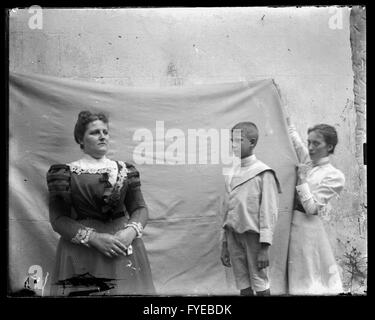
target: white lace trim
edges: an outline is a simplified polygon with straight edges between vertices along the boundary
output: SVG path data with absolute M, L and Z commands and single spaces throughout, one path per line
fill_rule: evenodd
M 88 243 L 91 233 L 95 231 L 94 230 L 93 228 L 89 228 L 85 227 L 79 229 L 76 234 L 70 241 L 76 244 L 82 244 L 86 246 L 89 246 Z
M 119 185 L 118 189 L 122 189 L 121 188 L 123 184 L 123 183 L 127 177 L 127 175 L 129 171 L 126 167 L 126 164 L 124 162 L 120 161 L 119 162 L 122 167 L 122 171 L 121 169 L 119 173 L 118 185 Z
M 73 172 L 79 175 L 85 173 L 92 174 L 96 174 L 111 173 L 114 169 L 109 167 L 107 168 L 102 168 L 98 169 L 94 168 L 82 168 L 78 166 L 70 166 L 71 172 Z
M 113 186 L 117 180 L 118 168 L 116 162 L 105 157 L 99 160 L 98 160 L 87 156 L 79 160 L 67 164 L 70 168 L 71 172 L 78 174 L 76 175 L 85 174 L 99 174 L 108 173 L 108 180 Z M 126 165 L 121 162 L 121 164 Z

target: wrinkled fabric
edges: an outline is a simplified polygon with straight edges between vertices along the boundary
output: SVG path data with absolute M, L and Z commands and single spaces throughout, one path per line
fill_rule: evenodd
M 220 260 L 220 234 L 222 222 L 222 208 L 224 189 L 223 163 L 188 163 L 188 159 L 205 150 L 197 142 L 196 149 L 188 150 L 188 129 L 215 129 L 220 135 L 221 129 L 230 129 L 239 121 L 251 121 L 257 124 L 260 133 L 256 151 L 257 156 L 275 170 L 281 185 L 280 205 L 271 254 L 271 292 L 276 293 L 285 293 L 287 289 L 286 274 L 287 252 L 296 177 L 295 173 L 296 157 L 288 136 L 277 90 L 272 80 L 177 87 L 149 88 L 112 86 L 33 74 L 10 74 L 9 82 L 9 263 L 10 291 L 21 290 L 29 273 L 37 269 L 41 279 L 45 281 L 44 294 L 48 295 L 50 284 L 49 276 L 53 269 L 58 236 L 52 229 L 48 219 L 48 193 L 45 177 L 48 168 L 55 163 L 69 163 L 83 156 L 73 137 L 74 126 L 80 110 L 104 111 L 109 114 L 110 128 L 110 150 L 108 157 L 134 163 L 140 173 L 143 194 L 149 209 L 150 218 L 143 237 L 149 258 L 156 290 L 160 294 L 219 294 L 238 293 L 233 286 L 233 277 L 230 270 L 222 266 Z M 185 139 L 185 164 L 159 163 L 163 155 L 160 150 L 168 151 L 177 135 Z M 151 164 L 138 164 L 133 160 L 141 142 L 145 146 L 153 145 L 153 151 L 144 156 Z M 145 136 L 140 137 L 140 127 L 146 130 Z M 165 130 L 161 135 L 160 124 Z

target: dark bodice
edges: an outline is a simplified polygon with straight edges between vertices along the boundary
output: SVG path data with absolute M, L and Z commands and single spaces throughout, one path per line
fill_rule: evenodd
M 110 188 L 111 186 L 105 176 L 107 174 L 93 174 L 85 173 L 81 174 L 71 173 L 71 196 L 72 206 L 77 215 L 78 219 L 89 217 L 96 218 L 103 220 L 109 218 L 114 214 L 122 211 L 125 212 L 126 208 L 124 205 L 126 192 L 128 191 L 128 184 L 126 181 L 120 191 L 119 200 L 118 202 L 111 211 L 105 209 L 107 206 L 104 199 L 104 193 L 106 188 Z
M 109 181 L 107 172 L 102 173 L 96 172 L 91 173 L 85 172 L 72 172 L 70 166 L 66 165 L 52 165 L 47 174 L 47 181 L 49 192 L 50 221 L 54 229 L 62 235 L 66 234 L 69 238 L 73 233 L 67 230 L 74 225 L 71 220 L 79 220 L 87 218 L 91 218 L 106 221 L 128 214 L 131 218 L 133 212 L 140 208 L 147 208 L 141 192 L 140 185 L 140 178 L 139 173 L 134 166 L 125 162 L 116 162 L 118 167 L 117 181 L 112 185 Z

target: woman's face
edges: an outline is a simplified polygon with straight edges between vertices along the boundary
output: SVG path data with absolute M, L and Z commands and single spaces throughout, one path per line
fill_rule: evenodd
M 88 124 L 82 140 L 83 146 L 83 151 L 91 156 L 95 158 L 100 158 L 106 154 L 108 150 L 109 136 L 108 124 L 107 124 L 100 120 L 96 120 Z
M 312 161 L 317 161 L 322 158 L 328 156 L 330 151 L 333 147 L 325 142 L 324 136 L 320 133 L 317 131 L 311 131 L 308 135 L 308 149 L 310 157 Z

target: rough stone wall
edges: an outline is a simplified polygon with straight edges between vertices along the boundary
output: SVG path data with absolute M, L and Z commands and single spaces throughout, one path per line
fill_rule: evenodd
M 357 164 L 356 167 L 358 169 L 356 185 L 358 192 L 355 197 L 356 207 L 353 213 L 353 225 L 358 225 L 358 232 L 354 231 L 347 241 L 345 253 L 341 255 L 342 266 L 346 269 L 344 273 L 345 277 L 345 282 L 349 290 L 353 293 L 363 293 L 367 288 L 367 183 L 366 166 L 364 162 L 364 153 L 363 146 L 366 141 L 366 7 L 353 7 L 350 16 L 350 38 L 352 50 L 352 60 L 354 75 L 354 107 L 356 114 L 355 139 L 355 156 Z
M 127 86 L 143 86 L 164 87 L 273 78 L 287 98 L 289 111 L 302 138 L 306 140 L 306 129 L 313 124 L 324 122 L 337 126 L 340 141 L 331 162 L 345 173 L 347 183 L 340 200 L 338 200 L 330 221 L 325 222 L 338 261 L 342 269 L 346 288 L 354 292 L 364 292 L 366 279 L 362 257 L 367 256 L 366 177 L 362 159 L 362 143 L 365 138 L 365 28 L 365 12 L 360 8 L 269 8 L 210 8 L 200 9 L 190 8 L 108 10 L 90 9 L 43 9 L 43 25 L 41 29 L 32 29 L 29 24 L 33 14 L 26 9 L 9 11 L 9 48 L 10 72 L 30 72 L 74 79 Z

